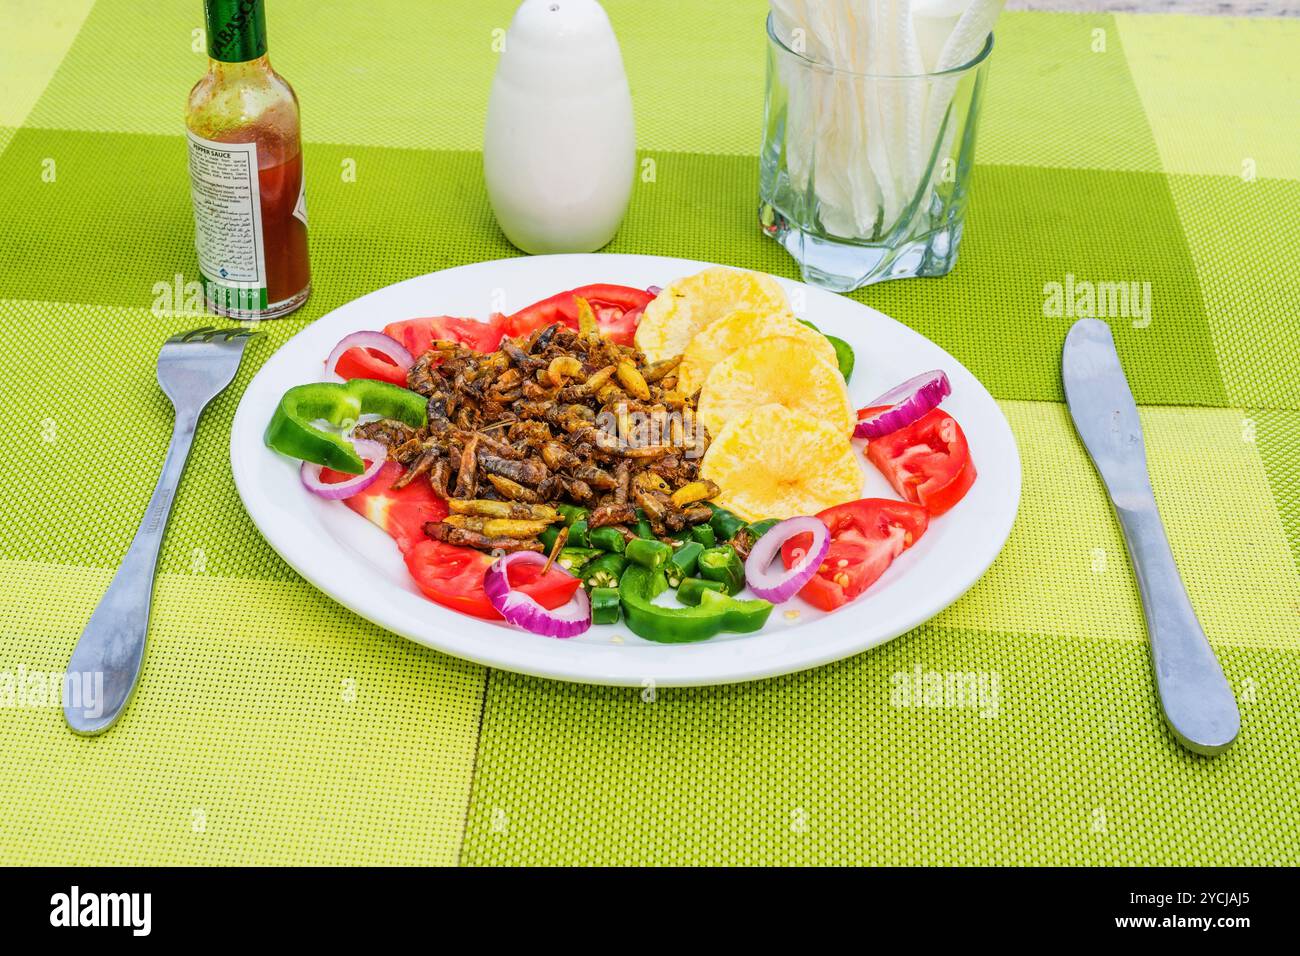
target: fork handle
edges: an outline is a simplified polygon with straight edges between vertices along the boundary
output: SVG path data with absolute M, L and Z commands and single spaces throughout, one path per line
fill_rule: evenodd
M 85 627 L 72 654 L 68 670 L 73 691 L 64 705 L 65 718 L 72 731 L 91 736 L 107 730 L 123 711 L 136 684 L 142 667 L 153 586 L 160 547 L 201 411 L 177 412 L 173 433 L 160 476 L 141 523 L 120 566 Z
M 1233 692 L 1195 614 L 1177 567 L 1153 496 L 1148 494 L 1116 503 L 1116 511 L 1131 558 L 1146 619 L 1154 673 L 1165 718 L 1179 742 L 1195 752 L 1210 755 L 1224 751 L 1239 733 L 1240 718 Z

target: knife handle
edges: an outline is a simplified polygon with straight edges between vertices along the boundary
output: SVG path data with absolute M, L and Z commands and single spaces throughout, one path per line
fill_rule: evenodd
M 1165 718 L 1180 743 L 1197 753 L 1212 755 L 1224 751 L 1235 739 L 1241 726 L 1236 700 L 1193 609 L 1179 573 L 1153 496 L 1146 494 L 1133 501 L 1114 504 L 1132 562 L 1146 618 L 1154 673 Z

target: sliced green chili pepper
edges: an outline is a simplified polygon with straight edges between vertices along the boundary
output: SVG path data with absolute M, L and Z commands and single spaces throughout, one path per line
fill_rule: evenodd
M 634 533 L 638 538 L 649 539 L 655 539 L 656 536 L 648 521 L 647 517 L 643 509 L 637 508 L 636 510 L 637 522 L 633 529 Z
M 720 581 L 725 585 L 729 595 L 734 595 L 743 590 L 745 583 L 744 567 L 735 549 L 728 545 L 703 550 L 698 560 L 698 576 L 709 580 Z
M 655 572 L 663 567 L 672 554 L 671 546 L 655 539 L 636 538 L 626 544 L 625 554 L 627 561 Z
M 757 541 L 760 538 L 779 522 L 779 519 L 770 518 L 748 524 L 747 528 L 752 534 L 753 541 Z
M 718 541 L 728 541 L 745 523 L 742 519 L 727 510 L 717 506 L 710 505 L 713 510 L 713 515 L 709 523 Z
M 677 548 L 664 566 L 665 573 L 670 586 L 676 587 L 680 585 L 682 580 L 694 574 L 697 568 L 699 556 L 705 549 L 703 545 L 696 541 L 687 541 Z
M 587 563 L 601 553 L 593 549 L 582 547 L 564 547 L 557 557 L 555 563 L 565 570 L 581 578 L 581 571 Z
M 692 540 L 701 544 L 706 548 L 712 547 L 716 546 L 717 541 L 715 533 L 708 523 L 696 525 L 691 527 L 688 532 Z
M 701 592 L 699 606 L 675 608 L 658 606 L 652 600 L 668 587 L 663 571 L 655 571 L 633 564 L 625 573 L 620 586 L 623 612 L 628 628 L 645 639 L 665 643 L 682 643 L 704 640 L 722 631 L 751 632 L 763 628 L 773 606 L 764 600 L 741 600 L 706 589 Z
M 628 561 L 622 555 L 611 553 L 601 553 L 591 559 L 582 567 L 580 576 L 588 589 L 617 587 Z
M 585 519 L 579 519 L 568 526 L 569 528 L 569 542 L 578 547 L 587 548 L 591 546 L 588 524 Z
M 621 596 L 618 588 L 610 587 L 597 587 L 592 589 L 589 596 L 591 605 L 592 623 L 597 624 L 614 624 L 619 620 L 621 611 Z
M 550 553 L 558 537 L 560 528 L 552 524 L 540 533 L 539 538 L 545 550 L 546 555 Z
M 588 537 L 591 546 L 608 552 L 621 554 L 625 551 L 626 542 L 621 532 L 614 528 L 608 526 L 590 530 Z
M 317 428 L 314 422 L 322 420 L 346 430 L 363 414 L 377 414 L 418 428 L 426 423 L 427 399 L 416 393 L 389 383 L 366 379 L 356 379 L 343 383 L 328 382 L 305 384 L 291 388 L 283 395 L 266 429 L 264 441 L 271 448 L 286 455 L 349 474 L 362 474 L 365 469 L 364 462 L 344 435 Z
M 679 602 L 689 606 L 698 606 L 701 602 L 702 592 L 707 590 L 721 594 L 726 594 L 726 585 L 721 582 L 693 577 L 687 577 L 680 584 L 677 589 L 676 595 Z
M 584 507 L 567 504 L 558 504 L 554 506 L 556 510 L 562 517 L 565 524 L 571 526 L 579 521 L 585 521 L 589 515 L 588 509 Z

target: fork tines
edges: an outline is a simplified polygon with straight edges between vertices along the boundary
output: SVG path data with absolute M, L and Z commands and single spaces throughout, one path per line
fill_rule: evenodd
M 203 327 L 174 335 L 169 338 L 167 342 L 184 343 L 199 341 L 208 342 L 218 338 L 229 343 L 242 338 L 250 338 L 260 333 L 256 330 L 244 327 L 221 329 L 210 327 Z

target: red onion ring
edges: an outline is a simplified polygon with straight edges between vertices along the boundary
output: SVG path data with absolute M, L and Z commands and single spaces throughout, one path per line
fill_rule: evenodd
M 853 437 L 872 439 L 891 433 L 911 424 L 939 405 L 944 398 L 951 394 L 951 386 L 945 373 L 939 369 L 918 375 L 891 389 L 870 403 L 866 407 L 890 406 L 874 416 L 858 422 Z
M 817 572 L 830 547 L 830 532 L 825 523 L 816 517 L 807 516 L 787 519 L 776 524 L 758 539 L 745 563 L 745 572 L 747 584 L 754 594 L 773 603 L 782 603 L 800 591 Z M 781 548 L 788 540 L 802 534 L 812 534 L 812 540 L 808 550 L 791 568 L 773 572 L 772 565 Z
M 329 500 L 342 500 L 357 494 L 369 487 L 378 477 L 387 460 L 387 448 L 380 442 L 353 438 L 352 443 L 360 458 L 371 460 L 371 465 L 361 474 L 340 482 L 328 483 L 321 480 L 322 465 L 304 461 L 300 468 L 300 478 L 303 484 L 308 490 L 322 498 Z
M 333 348 L 325 363 L 326 374 L 337 374 L 335 368 L 342 355 L 353 348 L 359 348 L 376 351 L 387 357 L 400 369 L 405 373 L 414 363 L 415 359 L 403 345 L 391 337 L 381 332 L 373 331 L 359 331 L 346 336 Z
M 521 551 L 505 555 L 495 561 L 485 572 L 483 587 L 490 602 L 508 623 L 539 635 L 557 638 L 571 638 L 588 630 L 591 625 L 591 611 L 589 598 L 584 588 L 579 588 L 565 605 L 554 610 L 545 609 L 535 599 L 521 591 L 512 588 L 507 577 L 510 566 L 530 564 L 544 567 L 547 561 L 545 556 L 537 552 Z

